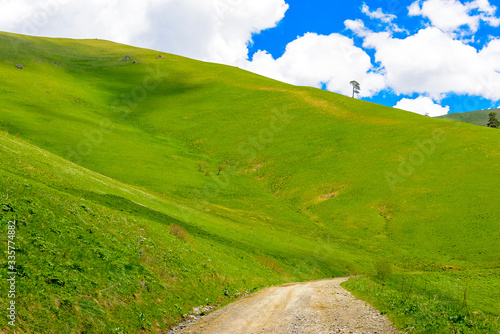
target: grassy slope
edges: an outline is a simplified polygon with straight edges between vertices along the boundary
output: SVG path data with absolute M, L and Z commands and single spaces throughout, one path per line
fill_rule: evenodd
M 378 258 L 386 258 L 402 270 L 439 269 L 447 265 L 463 269 L 498 267 L 499 241 L 497 193 L 499 183 L 496 174 L 499 168 L 498 131 L 424 117 L 309 88 L 290 86 L 233 68 L 164 54 L 164 59 L 156 59 L 160 53 L 97 40 L 79 41 L 34 38 L 0 33 L 0 75 L 10 79 L 0 82 L 0 127 L 33 144 L 102 174 L 152 193 L 147 202 L 126 191 L 117 191 L 112 182 L 105 190 L 83 180 L 67 180 L 69 185 L 53 185 L 57 177 L 47 179 L 49 160 L 40 168 L 42 175 L 24 175 L 25 171 L 11 160 L 1 166 L 6 183 L 40 182 L 62 192 L 68 207 L 81 197 L 106 210 L 134 207 L 121 215 L 141 216 L 145 232 L 155 236 L 167 228 L 161 221 L 173 219 L 193 236 L 194 243 L 208 247 L 221 262 L 234 264 L 234 270 L 224 276 L 240 288 L 251 289 L 280 280 L 306 279 L 372 271 L 372 263 Z M 186 277 L 182 291 L 197 291 L 201 296 L 192 300 L 179 296 L 181 312 L 165 311 L 173 319 L 191 306 L 204 300 L 196 278 L 207 263 L 198 256 L 193 256 L 194 275 Z M 213 299 L 224 298 L 224 279 L 214 279 Z M 130 241 L 139 228 L 128 228 Z M 245 283 L 244 277 L 256 277 L 257 282 Z M 145 212 L 128 200 L 146 205 Z M 119 61 L 127 55 L 137 63 Z M 253 273 L 249 263 L 260 263 Z M 17 62 L 26 66 L 23 70 L 15 69 Z M 427 143 L 424 149 L 419 148 L 417 141 Z M 9 151 L 0 146 L 4 156 Z M 152 259 L 149 267 L 158 266 Z M 105 197 L 103 193 L 120 197 Z M 224 169 L 217 175 L 220 164 Z
M 161 212 L 171 206 L 160 197 L 91 172 L 2 133 L 0 139 L 2 172 L 0 176 L 2 195 L 1 219 L 6 231 L 7 220 L 17 220 L 16 238 L 18 279 L 16 286 L 18 311 L 17 330 L 23 332 L 56 333 L 75 332 L 78 328 L 88 332 L 135 332 L 141 330 L 165 330 L 176 322 L 194 306 L 218 303 L 269 284 L 283 282 L 287 277 L 282 268 L 263 253 L 252 252 L 244 243 L 221 238 L 201 231 Z M 171 224 L 185 226 L 192 238 L 177 238 L 168 232 Z M 8 301 L 5 293 L 1 298 L 3 306 Z
M 493 110 L 483 110 L 468 112 L 458 113 L 454 113 L 441 116 L 435 118 L 443 119 L 447 119 L 476 125 L 483 126 L 487 126 L 487 124 L 489 119 L 488 114 L 491 112 L 499 112 L 498 108 Z

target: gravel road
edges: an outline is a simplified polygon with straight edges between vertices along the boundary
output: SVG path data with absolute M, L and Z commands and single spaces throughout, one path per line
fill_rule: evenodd
M 194 333 L 201 334 L 241 334 L 274 333 L 278 334 L 321 333 L 343 333 L 362 334 L 398 333 L 394 326 L 374 308 L 357 299 L 339 285 L 349 278 L 336 278 L 332 279 L 302 283 L 286 284 L 282 286 L 266 288 L 257 294 L 240 300 L 199 319 L 183 325 L 170 333 L 179 334 Z

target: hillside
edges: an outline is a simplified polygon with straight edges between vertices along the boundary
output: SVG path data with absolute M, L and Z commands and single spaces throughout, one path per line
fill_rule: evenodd
M 19 327 L 29 332 L 64 331 L 83 327 L 87 332 L 167 330 L 194 306 L 220 304 L 263 286 L 285 282 L 375 272 L 375 264 L 383 258 L 401 272 L 482 269 L 499 268 L 500 242 L 498 195 L 500 156 L 500 132 L 467 124 L 433 119 L 315 89 L 288 85 L 234 68 L 99 40 L 47 39 L 0 33 L 0 130 L 0 150 L 3 211 L 1 220 L 17 219 L 20 264 L 19 291 L 18 302 L 31 307 L 18 311 Z M 500 311 L 477 302 L 477 308 L 498 317 Z M 493 293 L 479 298 L 487 304 L 498 297 Z
M 457 113 L 453 113 L 441 116 L 435 117 L 441 119 L 447 119 L 477 125 L 486 127 L 488 122 L 489 118 L 488 114 L 491 112 L 495 112 L 499 113 L 499 109 L 491 109 L 487 110 L 482 110 L 469 112 Z

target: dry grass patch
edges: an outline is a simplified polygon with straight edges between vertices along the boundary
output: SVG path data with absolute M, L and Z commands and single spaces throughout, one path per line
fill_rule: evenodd
M 284 274 L 285 272 L 275 260 L 263 256 L 259 256 L 257 259 L 258 262 L 264 266 L 278 273 Z
M 189 233 L 182 227 L 176 224 L 173 224 L 169 225 L 169 233 L 176 237 L 177 238 L 185 242 L 191 242 L 191 238 L 192 239 Z

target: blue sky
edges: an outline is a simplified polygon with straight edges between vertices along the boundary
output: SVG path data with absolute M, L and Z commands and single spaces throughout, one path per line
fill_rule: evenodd
M 360 0 L 348 1 L 326 0 L 90 0 L 83 1 L 57 0 L 0 0 L 0 30 L 38 36 L 78 38 L 99 38 L 164 51 L 202 60 L 232 65 L 292 84 L 312 86 L 347 95 L 351 94 L 350 80 L 357 80 L 361 85 L 361 92 L 357 98 L 432 116 L 448 113 L 485 109 L 500 106 L 500 12 L 492 0 Z

